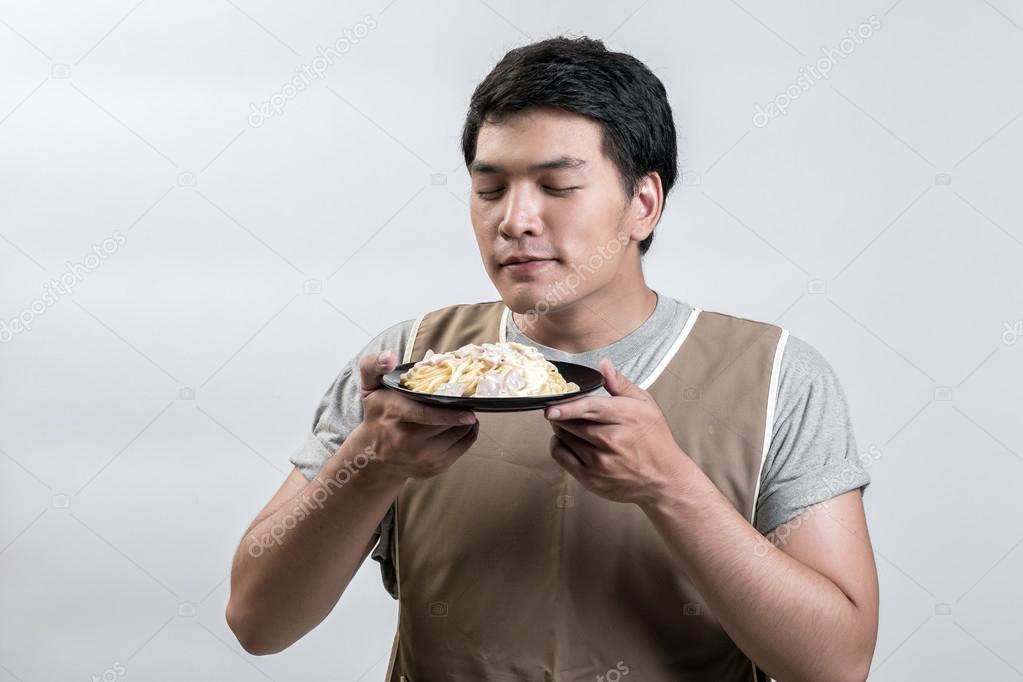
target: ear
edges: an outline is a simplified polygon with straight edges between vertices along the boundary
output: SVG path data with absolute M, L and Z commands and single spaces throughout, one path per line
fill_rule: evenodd
M 639 242 L 646 238 L 654 229 L 662 212 L 664 199 L 662 183 L 658 173 L 650 172 L 641 178 L 638 184 L 637 189 L 631 200 L 629 209 L 631 213 L 631 226 L 630 235 L 635 241 Z

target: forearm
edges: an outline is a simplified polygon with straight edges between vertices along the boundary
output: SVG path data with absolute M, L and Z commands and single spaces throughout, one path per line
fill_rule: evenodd
M 670 483 L 663 499 L 641 506 L 718 621 L 737 645 L 760 667 L 780 681 L 865 679 L 873 644 L 868 614 L 845 594 L 834 582 L 770 544 L 747 522 L 696 465 L 689 461 L 676 482 Z
M 256 521 L 246 533 L 235 555 L 231 577 L 231 595 L 227 618 L 245 647 L 253 653 L 272 653 L 284 649 L 317 625 L 333 608 L 364 559 L 375 530 L 404 483 L 380 468 L 361 450 L 358 428 L 299 494 L 266 517 Z

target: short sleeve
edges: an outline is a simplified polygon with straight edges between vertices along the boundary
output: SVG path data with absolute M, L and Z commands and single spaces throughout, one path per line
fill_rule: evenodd
M 790 336 L 783 352 L 772 436 L 761 476 L 761 489 L 757 502 L 755 525 L 758 531 L 765 534 L 797 516 L 809 507 L 850 491 L 866 487 L 871 480 L 858 455 L 847 399 L 833 369 L 814 347 L 798 338 Z
M 315 477 L 326 463 L 338 450 L 342 443 L 363 419 L 359 362 L 363 356 L 391 348 L 395 349 L 400 359 L 404 354 L 414 320 L 407 320 L 388 328 L 363 347 L 361 351 L 347 362 L 320 400 L 313 417 L 311 430 L 306 434 L 304 444 L 289 457 L 291 462 L 308 481 Z M 381 575 L 385 588 L 396 598 L 396 586 L 392 539 L 393 517 L 393 503 L 376 530 L 377 544 L 371 553 L 372 558 L 380 563 Z

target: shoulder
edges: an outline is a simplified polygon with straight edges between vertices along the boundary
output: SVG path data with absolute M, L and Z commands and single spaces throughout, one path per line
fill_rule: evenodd
M 805 387 L 815 381 L 832 379 L 835 375 L 833 368 L 818 349 L 802 338 L 793 334 L 787 329 L 776 324 L 716 311 L 699 310 L 700 317 L 707 324 L 712 324 L 724 330 L 735 330 L 744 329 L 754 335 L 770 334 L 776 339 L 781 351 L 779 371 L 779 385 L 786 385 L 790 388 Z
M 810 379 L 820 375 L 833 373 L 833 368 L 818 349 L 805 340 L 789 333 L 783 355 L 782 364 L 783 373 L 787 372 L 795 378 Z
M 829 400 L 844 403 L 845 397 L 836 373 L 833 367 L 818 349 L 802 338 L 789 334 L 787 338 L 781 360 L 779 382 L 779 413 L 787 406 L 793 408 L 799 405 L 804 405 L 811 400 Z
M 764 329 L 783 330 L 778 325 L 771 323 L 724 312 L 711 310 L 699 309 L 699 318 L 721 325 L 725 325 L 735 327 L 744 327 Z
M 696 311 L 694 330 L 698 327 L 701 336 L 718 344 L 731 347 L 742 353 L 756 345 L 766 352 L 773 353 L 785 340 L 788 331 L 775 324 L 721 312 L 701 309 Z
M 776 421 L 795 409 L 806 408 L 808 401 L 819 404 L 823 402 L 845 406 L 845 397 L 833 367 L 819 350 L 803 338 L 776 324 L 717 311 L 699 310 L 699 319 L 712 337 L 745 352 L 757 341 L 761 341 L 761 356 L 763 362 L 769 362 L 773 354 L 777 381 Z
M 683 331 L 687 344 L 693 347 L 692 352 L 697 353 L 700 361 L 736 375 L 754 374 L 769 382 L 776 376 L 779 352 L 785 342 L 787 332 L 778 325 L 716 311 L 698 310 L 687 323 L 688 332 Z

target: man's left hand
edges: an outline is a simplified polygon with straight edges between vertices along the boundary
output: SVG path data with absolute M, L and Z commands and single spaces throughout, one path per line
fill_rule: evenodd
M 613 501 L 642 504 L 660 501 L 679 481 L 684 469 L 691 461 L 677 443 L 660 408 L 648 392 L 638 387 L 614 368 L 610 360 L 605 358 L 599 364 L 610 397 L 588 396 L 546 408 L 545 415 L 554 431 L 550 441 L 551 456 L 587 489 L 600 496 Z

